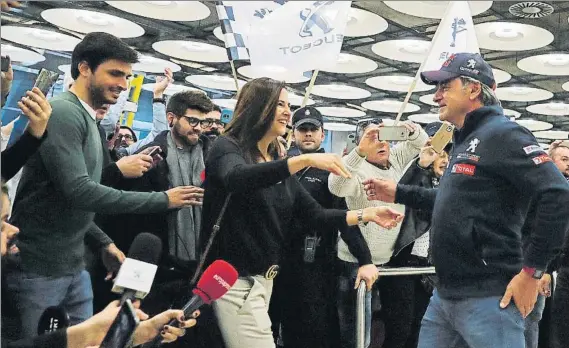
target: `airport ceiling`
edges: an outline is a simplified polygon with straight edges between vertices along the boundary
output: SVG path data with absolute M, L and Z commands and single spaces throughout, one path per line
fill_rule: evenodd
M 2 55 L 22 56 L 23 64 L 35 69 L 43 67 L 54 70 L 70 62 L 70 52 L 84 33 L 105 29 L 122 38 L 145 57 L 138 68 L 146 73 L 149 81 L 168 64 L 175 68 L 175 82 L 180 85 L 228 90 L 227 98 L 231 97 L 235 88 L 225 52 L 214 2 L 179 1 L 28 1 L 27 7 L 2 14 Z M 446 6 L 447 1 L 353 1 L 339 62 L 336 67 L 319 73 L 311 98 L 331 120 L 352 125 L 365 112 L 385 117 L 395 117 L 412 79 L 427 53 L 430 42 Z M 516 117 L 545 143 L 553 139 L 568 138 L 569 126 L 569 1 L 526 2 L 510 1 L 470 1 L 471 8 L 481 53 L 497 72 L 498 95 L 509 114 Z M 403 116 L 421 122 L 431 121 L 437 111 L 430 95 L 435 91 L 420 83 L 412 96 Z M 303 95 L 308 83 L 308 78 L 288 74 L 289 87 L 299 95 Z M 245 81 L 256 74 L 245 60 L 235 63 L 240 79 Z

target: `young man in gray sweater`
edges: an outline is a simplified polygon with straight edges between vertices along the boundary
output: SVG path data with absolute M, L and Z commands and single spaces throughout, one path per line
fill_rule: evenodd
M 65 92 L 51 100 L 52 114 L 47 130 L 49 135 L 39 150 L 25 166 L 15 199 L 11 221 L 21 229 L 18 243 L 22 260 L 18 268 L 9 270 L 7 276 L 8 298 L 18 308 L 22 331 L 14 336 L 29 337 L 36 333 L 39 317 L 48 306 L 61 306 L 68 312 L 72 326 L 92 316 L 92 290 L 89 275 L 84 268 L 84 241 L 86 234 L 97 241 L 115 258 L 124 257 L 106 236 L 93 222 L 95 213 L 115 214 L 128 212 L 145 213 L 160 212 L 189 205 L 194 201 L 196 196 L 191 188 L 180 187 L 164 192 L 143 193 L 118 191 L 100 184 L 103 161 L 103 150 L 94 112 L 103 105 L 116 103 L 120 93 L 127 88 L 128 80 L 132 74 L 131 64 L 138 61 L 137 53 L 116 37 L 105 33 L 90 33 L 73 50 L 71 69 L 75 82 L 69 92 Z

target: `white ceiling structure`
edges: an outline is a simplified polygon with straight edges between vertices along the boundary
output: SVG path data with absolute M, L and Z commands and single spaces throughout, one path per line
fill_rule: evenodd
M 70 53 L 84 34 L 94 31 L 107 31 L 121 37 L 141 54 L 141 62 L 135 65 L 134 70 L 150 75 L 160 75 L 167 66 L 173 70 L 176 84 L 168 88 L 167 93 L 189 88 L 221 90 L 230 98 L 236 90 L 213 2 L 185 1 L 93 1 L 69 2 L 33 1 L 23 10 L 2 12 L 2 54 L 9 54 L 15 62 L 35 68 L 45 67 L 53 70 L 70 62 Z M 353 1 L 349 16 L 342 51 L 336 65 L 320 71 L 308 103 L 317 106 L 332 124 L 328 129 L 350 131 L 358 118 L 374 116 L 389 118 L 395 117 L 416 72 L 428 53 L 433 36 L 448 1 Z M 483 56 L 492 66 L 498 86 L 496 93 L 501 100 L 506 114 L 534 132 L 545 145 L 557 137 L 566 138 L 569 130 L 569 1 L 539 2 L 499 1 L 470 1 L 479 45 Z M 253 69 L 247 61 L 237 61 L 235 65 L 241 86 L 251 78 L 267 76 L 284 80 L 289 84 L 291 105 L 300 106 L 311 75 L 294 74 L 274 68 Z M 434 89 L 419 82 L 402 117 L 420 123 L 428 123 L 436 119 L 436 105 L 433 101 Z M 234 107 L 235 99 L 218 100 L 225 107 Z M 151 89 L 154 78 L 148 78 L 144 89 Z

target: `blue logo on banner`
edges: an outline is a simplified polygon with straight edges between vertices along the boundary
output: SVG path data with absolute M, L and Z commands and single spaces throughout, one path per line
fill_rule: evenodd
M 466 25 L 466 21 L 462 18 L 459 18 L 455 17 L 453 22 L 451 26 L 452 26 L 452 41 L 450 45 L 450 47 L 455 47 L 456 43 L 457 34 L 459 33 L 467 30 L 464 26 Z
M 326 6 L 333 4 L 334 1 L 318 1 L 313 3 L 312 7 L 305 9 L 300 12 L 300 18 L 304 21 L 300 29 L 299 36 L 304 37 L 309 37 L 313 36 L 312 30 L 313 30 L 315 25 L 322 30 L 325 35 L 335 29 L 329 25 L 329 24 L 326 20 L 321 14 L 321 10 Z

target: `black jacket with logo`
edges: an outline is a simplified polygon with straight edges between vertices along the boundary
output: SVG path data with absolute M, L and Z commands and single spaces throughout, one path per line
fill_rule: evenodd
M 466 115 L 464 127 L 455 133 L 454 147 L 451 154 L 449 166 L 441 179 L 439 189 L 432 190 L 398 184 L 396 202 L 418 208 L 433 208 L 431 234 L 433 259 L 440 281 L 438 291 L 443 298 L 455 298 L 501 296 L 512 277 L 525 266 L 544 269 L 555 253 L 555 247 L 562 244 L 565 232 L 569 224 L 569 187 L 562 175 L 539 145 L 531 132 L 505 117 L 501 107 L 481 107 Z M 536 203 L 535 228 L 531 231 L 528 247 L 523 251 L 521 230 L 531 201 Z

